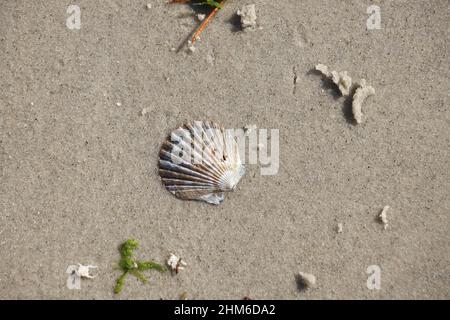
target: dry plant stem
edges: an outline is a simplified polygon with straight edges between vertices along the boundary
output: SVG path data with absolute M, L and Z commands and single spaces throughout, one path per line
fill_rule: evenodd
M 194 34 L 191 39 L 191 43 L 193 44 L 196 42 L 200 35 L 205 29 L 220 9 L 219 7 L 215 7 L 207 17 L 203 20 L 201 24 Z M 186 3 L 190 2 L 190 0 L 171 0 L 170 3 Z M 224 4 L 226 0 L 224 0 L 219 4 L 223 5 Z
M 204 31 L 207 26 L 211 21 L 220 9 L 220 8 L 215 7 L 213 10 L 203 21 L 197 30 L 194 34 L 191 39 L 191 43 L 194 44 L 199 37 L 202 32 Z

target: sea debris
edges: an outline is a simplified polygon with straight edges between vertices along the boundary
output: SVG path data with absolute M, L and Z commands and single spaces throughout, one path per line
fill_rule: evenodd
M 338 88 L 342 95 L 343 96 L 347 96 L 350 94 L 352 86 L 352 78 L 348 75 L 347 71 L 339 72 L 332 70 L 334 71 L 329 71 L 329 69 L 327 66 L 322 64 L 319 64 L 315 66 L 316 70 L 322 73 L 323 76 L 331 80 Z
M 359 125 L 362 121 L 362 105 L 366 98 L 370 96 L 375 94 L 375 89 L 371 86 L 366 84 L 366 80 L 362 79 L 359 84 L 353 97 L 352 106 L 352 112 L 355 120 Z
M 188 300 L 188 294 L 186 291 L 184 292 L 179 296 L 179 300 Z
M 144 116 L 149 113 L 151 109 L 146 107 L 147 108 L 144 108 L 142 109 L 140 114 L 142 115 L 140 116 Z
M 172 272 L 174 272 L 178 275 L 179 271 L 184 270 L 187 265 L 187 263 L 183 260 L 172 253 L 170 253 L 170 255 L 167 261 L 167 264 Z
M 202 21 L 200 25 L 196 31 L 195 32 L 190 41 L 192 45 L 199 39 L 199 37 L 215 16 L 222 7 L 226 0 L 216 0 L 218 1 L 212 0 L 171 0 L 170 3 L 185 3 L 183 4 L 190 3 L 200 5 L 205 5 L 209 6 L 213 9 L 212 10 Z
M 154 269 L 160 272 L 164 272 L 168 270 L 164 266 L 159 264 L 152 261 L 144 261 L 144 262 L 135 260 L 133 253 L 138 248 L 139 244 L 134 239 L 129 239 L 120 245 L 119 250 L 121 258 L 119 262 L 119 267 L 122 271 L 122 275 L 117 279 L 116 284 L 114 288 L 114 293 L 117 294 L 121 292 L 125 283 L 125 279 L 128 274 L 133 275 L 144 283 L 148 281 L 146 277 L 142 272 L 148 270 Z
M 352 113 L 355 120 L 357 124 L 362 123 L 362 105 L 365 100 L 370 96 L 375 94 L 375 89 L 371 86 L 367 84 L 365 79 L 361 79 L 358 84 L 354 85 L 352 79 L 348 74 L 347 71 L 340 72 L 334 71 L 329 71 L 329 69 L 326 65 L 322 64 L 318 64 L 315 66 L 315 70 L 319 71 L 324 77 L 332 81 L 338 88 L 342 96 L 347 97 L 352 94 Z
M 244 5 L 241 9 L 237 11 L 237 15 L 240 16 L 242 30 L 251 30 L 255 29 L 257 25 L 257 21 L 256 8 L 255 4 L 250 4 L 248 5 Z
M 193 42 L 190 39 L 187 43 L 187 45 L 188 53 L 192 53 L 191 54 L 195 53 L 196 49 L 196 47 L 195 47 Z
M 226 130 L 217 124 L 210 121 L 196 121 L 184 125 L 174 130 L 163 144 L 159 154 L 159 174 L 166 189 L 180 199 L 202 201 L 217 205 L 223 201 L 226 193 L 233 191 L 246 171 L 240 159 L 239 149 L 232 130 Z
M 86 265 L 86 266 L 79 263 L 78 262 L 78 267 L 76 271 L 75 271 L 78 276 L 82 278 L 87 278 L 92 279 L 96 276 L 91 275 L 90 273 L 90 269 L 97 268 L 99 267 L 92 265 Z
M 390 206 L 384 206 L 384 207 L 381 212 L 379 216 L 379 220 L 384 226 L 385 231 L 388 227 L 387 211 L 390 209 Z
M 338 223 L 337 226 L 337 233 L 339 233 L 339 234 L 343 232 L 343 224 L 342 223 Z
M 316 277 L 312 274 L 301 272 L 299 272 L 296 276 L 296 280 L 299 290 L 305 290 L 309 288 L 314 288 L 316 285 Z

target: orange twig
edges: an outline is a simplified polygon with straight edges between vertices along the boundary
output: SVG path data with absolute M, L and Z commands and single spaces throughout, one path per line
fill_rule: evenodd
M 215 7 L 203 21 L 194 34 L 191 39 L 191 43 L 193 44 L 196 42 L 200 35 L 205 29 L 209 24 L 220 9 L 219 7 Z M 191 0 L 170 0 L 170 3 L 186 3 L 191 2 Z M 227 0 L 224 0 L 220 2 L 221 6 Z
M 211 12 L 203 21 L 197 30 L 194 34 L 191 39 L 191 43 L 194 44 L 199 37 L 200 35 L 205 29 L 217 13 L 220 9 L 221 8 L 216 7 Z

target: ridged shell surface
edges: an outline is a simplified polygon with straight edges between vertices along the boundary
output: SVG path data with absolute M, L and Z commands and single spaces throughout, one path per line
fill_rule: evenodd
M 187 124 L 173 131 L 162 146 L 159 155 L 159 174 L 166 189 L 179 198 L 187 200 L 198 200 L 218 205 L 223 201 L 226 192 L 232 192 L 244 174 L 245 170 L 240 159 L 238 145 L 234 136 L 234 130 L 226 130 L 215 123 L 208 121 L 196 121 Z

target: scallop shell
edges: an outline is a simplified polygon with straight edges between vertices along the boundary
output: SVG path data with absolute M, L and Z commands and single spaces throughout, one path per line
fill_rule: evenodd
M 159 155 L 159 174 L 166 189 L 179 198 L 187 200 L 198 200 L 217 205 L 223 201 L 226 193 L 234 189 L 244 174 L 245 169 L 240 159 L 238 146 L 232 130 L 227 130 L 213 122 L 205 121 L 196 121 L 184 125 L 173 131 L 162 146 Z

